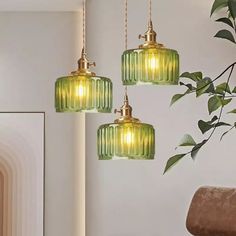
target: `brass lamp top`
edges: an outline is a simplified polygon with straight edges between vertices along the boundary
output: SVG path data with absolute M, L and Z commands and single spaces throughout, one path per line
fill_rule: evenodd
M 158 44 L 156 40 L 156 35 L 157 35 L 155 31 L 153 29 L 153 25 L 151 19 L 148 23 L 148 29 L 145 33 L 144 35 L 139 34 L 139 39 L 143 38 L 144 40 L 145 38 L 145 42 L 138 47 L 140 48 L 148 48 L 163 47 L 163 44 Z
M 134 122 L 140 122 L 139 119 L 132 117 L 132 108 L 129 104 L 128 96 L 126 92 L 124 99 L 124 104 L 120 109 L 120 110 L 115 109 L 114 113 L 120 113 L 121 115 L 121 116 L 113 122 L 117 123 Z
M 85 50 L 86 49 L 82 48 L 81 57 L 78 61 L 78 69 L 75 71 L 71 72 L 72 75 L 86 75 L 95 76 L 95 73 L 90 71 L 90 69 L 89 71 L 90 66 L 96 66 L 95 62 L 91 62 L 87 59 Z

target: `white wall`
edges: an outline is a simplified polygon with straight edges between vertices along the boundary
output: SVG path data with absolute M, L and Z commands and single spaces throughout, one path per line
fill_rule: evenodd
M 100 124 L 112 122 L 115 118 L 115 114 L 88 115 L 86 130 L 87 141 L 86 145 L 87 155 L 87 173 L 86 177 L 87 199 L 86 236 L 137 236 L 146 235 L 150 236 L 189 235 L 185 228 L 185 220 L 190 201 L 196 189 L 202 185 L 236 186 L 235 132 L 231 134 L 219 144 L 219 133 L 199 154 L 196 161 L 186 158 L 167 174 L 162 175 L 167 159 L 175 153 L 175 147 L 184 133 L 190 133 L 200 141 L 201 135 L 197 128 L 198 119 L 207 117 L 206 97 L 197 100 L 189 97 L 169 109 L 169 105 L 172 95 L 184 90 L 176 86 L 142 86 L 129 88 L 130 100 L 134 110 L 134 115 L 143 121 L 154 125 L 156 130 L 156 159 L 152 161 L 98 161 L 96 153 L 96 131 Z M 212 1 L 178 0 L 167 1 L 155 0 L 153 4 L 153 22 L 158 35 L 158 40 L 167 46 L 178 50 L 181 58 L 181 72 L 201 70 L 207 75 L 214 77 L 220 73 L 227 65 L 235 60 L 235 46 L 222 40 L 212 39 L 219 27 L 209 17 Z M 114 108 L 118 108 L 122 105 L 123 89 L 121 85 L 120 58 L 124 49 L 123 24 L 123 0 L 88 0 L 88 39 L 89 57 L 97 62 L 97 73 L 112 78 L 114 85 Z M 129 48 L 137 47 L 140 43 L 136 36 L 146 31 L 146 0 L 129 0 Z M 232 81 L 235 85 L 235 72 Z
M 19 11 L 36 12 L 40 11 L 45 12 L 43 11 L 50 12 L 54 12 L 67 11 L 67 12 L 80 10 L 82 6 L 82 0 L 49 0 L 51 1 L 45 0 L 36 1 L 30 0 L 20 0 L 22 1 L 16 0 L 8 0 L 6 1 L 1 1 L 0 3 L 0 7 L 1 11 Z
M 4 13 L 0 12 L 0 111 L 46 111 L 46 160 L 45 229 L 45 236 L 81 235 L 78 228 L 80 206 L 78 204 L 80 201 L 78 194 L 79 182 L 78 178 L 79 162 L 79 151 L 83 150 L 83 133 L 84 129 L 81 125 L 84 121 L 84 115 L 64 114 L 56 114 L 54 108 L 54 84 L 57 77 L 65 75 L 76 68 L 76 63 L 81 38 L 78 29 L 81 25 L 80 13 L 55 13 L 23 12 L 19 13 L 13 12 Z

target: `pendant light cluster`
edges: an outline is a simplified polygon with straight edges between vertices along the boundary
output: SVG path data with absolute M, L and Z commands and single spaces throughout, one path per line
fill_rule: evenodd
M 139 119 L 132 117 L 132 108 L 129 104 L 127 90 L 127 85 L 125 91 L 124 105 L 119 110 L 115 110 L 115 113 L 119 113 L 121 114 L 120 118 L 116 119 L 113 123 L 100 126 L 97 133 L 97 137 L 98 155 L 100 160 L 115 160 L 119 159 L 142 160 L 149 160 L 154 159 L 155 153 L 155 131 L 152 125 L 143 123 Z M 128 0 L 125 0 L 125 50 L 127 50 L 127 35 L 128 11 L 127 7 L 128 3 Z
M 132 116 L 132 108 L 129 104 L 127 89 L 127 85 L 149 84 L 172 85 L 178 84 L 179 74 L 179 56 L 177 51 L 166 48 L 161 44 L 157 43 L 156 38 L 156 33 L 153 29 L 151 17 L 151 0 L 149 0 L 149 12 L 148 29 L 144 36 L 140 35 L 139 38 L 144 38 L 145 42 L 136 49 L 127 49 L 128 0 L 125 0 L 125 50 L 122 56 L 122 81 L 125 88 L 124 104 L 119 110 L 115 110 L 115 113 L 120 113 L 120 117 L 112 123 L 101 125 L 97 132 L 97 148 L 99 159 L 102 160 L 128 159 L 135 160 L 149 160 L 154 159 L 155 153 L 155 131 L 152 125 L 143 123 L 138 119 Z M 111 112 L 112 106 L 112 83 L 110 79 L 103 77 L 99 77 L 89 70 L 90 66 L 95 65 L 95 63 L 91 63 L 86 59 L 85 42 L 85 0 L 83 1 L 83 47 L 81 57 L 78 62 L 78 70 L 71 73 L 71 75 L 59 78 L 56 82 L 55 95 L 55 106 L 57 112 Z
M 95 66 L 95 62 L 92 63 L 87 59 L 85 45 L 86 41 L 85 34 L 86 36 L 85 27 L 85 0 L 83 3 L 83 46 L 81 54 L 81 57 L 78 61 L 78 69 L 70 73 L 72 74 L 57 79 L 55 86 L 55 107 L 57 112 L 96 112 L 107 113 L 111 112 L 112 108 L 112 81 L 108 78 L 96 76 L 95 73 L 90 71 L 90 66 Z

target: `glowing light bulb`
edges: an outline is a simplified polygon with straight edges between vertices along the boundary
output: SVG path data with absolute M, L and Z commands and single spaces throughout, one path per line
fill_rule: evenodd
M 152 56 L 149 60 L 149 68 L 152 70 L 158 69 L 159 67 L 159 59 L 154 56 Z
M 128 131 L 125 135 L 125 142 L 128 146 L 129 145 L 133 143 L 133 133 Z
M 80 85 L 78 86 L 76 86 L 76 90 L 75 93 L 77 97 L 81 97 L 85 96 L 85 90 L 84 86 Z

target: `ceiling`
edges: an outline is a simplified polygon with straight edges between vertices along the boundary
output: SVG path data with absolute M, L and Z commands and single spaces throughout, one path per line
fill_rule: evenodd
M 82 6 L 82 0 L 0 0 L 0 11 L 75 11 L 79 10 Z

